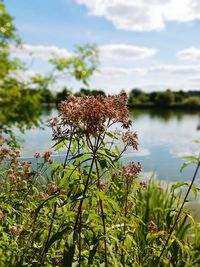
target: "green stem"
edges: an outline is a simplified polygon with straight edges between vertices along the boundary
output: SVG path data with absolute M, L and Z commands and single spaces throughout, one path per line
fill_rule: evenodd
M 107 249 L 106 234 L 106 230 L 105 217 L 103 207 L 103 203 L 101 198 L 99 196 L 99 201 L 101 213 L 102 222 L 103 226 L 104 242 L 104 253 L 105 267 L 109 266 L 108 265 L 107 258 Z M 95 162 L 96 168 L 98 180 L 98 186 L 99 192 L 101 191 L 100 186 L 100 178 L 98 166 L 96 159 Z
M 48 250 L 47 247 L 50 237 L 53 226 L 53 224 L 56 212 L 57 206 L 57 201 L 54 205 L 54 208 L 52 217 L 48 233 L 47 239 L 45 243 L 45 245 L 41 258 L 41 264 L 43 264 L 44 258 L 44 256 Z

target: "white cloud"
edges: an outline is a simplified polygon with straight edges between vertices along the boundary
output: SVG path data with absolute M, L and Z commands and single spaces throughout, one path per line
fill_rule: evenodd
M 156 50 L 151 48 L 142 47 L 124 44 L 110 44 L 108 45 L 104 45 L 99 47 L 100 51 L 102 57 L 109 58 L 115 60 L 136 60 L 148 58 L 152 56 L 156 53 Z
M 10 77 L 17 79 L 18 81 L 24 83 L 22 82 L 27 83 L 31 81 L 31 76 L 32 78 L 35 74 L 36 76 L 36 72 L 32 70 L 27 70 L 23 71 L 21 70 L 18 70 L 14 71 L 10 73 Z
M 154 66 L 148 69 L 147 72 L 152 73 L 156 73 L 156 74 L 160 73 L 169 74 L 188 75 L 191 75 L 200 74 L 200 65 L 161 65 L 159 66 Z
M 193 61 L 200 60 L 200 49 L 193 47 L 192 47 L 178 51 L 176 55 L 179 59 L 184 60 L 191 60 Z
M 114 26 L 118 29 L 132 31 L 144 31 L 161 30 L 164 28 L 167 21 L 185 22 L 189 22 L 200 18 L 200 1 L 198 0 L 134 0 L 76 0 L 78 4 L 84 4 L 88 9 L 90 15 L 103 16 L 107 19 L 112 22 Z
M 128 68 L 110 67 L 102 67 L 99 72 L 95 73 L 94 75 L 97 77 L 106 77 L 104 78 L 120 77 L 134 74 L 137 75 L 144 75 L 146 73 L 146 69 L 140 68 Z
M 34 45 L 26 44 L 24 44 L 22 45 L 17 47 L 12 45 L 11 50 L 12 55 L 21 59 L 24 60 L 32 58 L 38 58 L 42 60 L 48 60 L 54 56 L 61 57 L 69 57 L 70 55 L 70 54 L 66 49 L 53 46 Z

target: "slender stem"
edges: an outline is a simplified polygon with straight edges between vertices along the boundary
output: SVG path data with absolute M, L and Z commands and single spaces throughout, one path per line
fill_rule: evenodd
M 82 227 L 82 210 L 80 213 L 79 228 L 79 259 L 78 266 L 81 267 L 81 263 L 82 247 L 81 237 Z M 78 144 L 78 154 L 80 154 L 80 144 L 79 139 L 77 140 Z M 80 163 L 78 166 L 79 174 L 81 174 L 80 169 Z
M 68 159 L 71 146 L 72 140 L 73 135 L 71 134 L 70 138 L 69 145 L 65 159 L 63 166 L 63 168 L 61 178 L 65 177 L 64 176 L 64 171 L 66 167 L 67 161 Z
M 77 214 L 75 223 L 74 228 L 73 242 L 75 242 L 76 233 L 76 229 L 78 224 L 79 219 L 82 209 L 83 202 L 86 195 L 86 194 L 88 187 L 89 182 L 91 174 L 95 160 L 95 155 L 94 155 L 91 163 L 89 172 L 87 178 L 83 193 L 82 198 L 79 205 L 78 209 L 78 213 Z
M 45 253 L 47 252 L 47 245 L 49 241 L 51 233 L 53 226 L 53 224 L 56 212 L 57 206 L 57 201 L 54 205 L 54 208 L 52 217 L 48 233 L 47 239 L 45 243 L 45 245 L 41 258 L 41 263 L 43 263 Z
M 124 248 L 125 239 L 126 235 L 125 236 L 126 230 L 126 219 L 127 215 L 128 199 L 129 188 L 128 184 L 128 180 L 126 177 L 126 190 L 125 201 L 124 216 L 125 220 L 124 221 L 123 232 L 124 230 L 124 236 L 122 244 Z M 121 256 L 122 264 L 124 264 L 124 251 L 122 248 L 122 254 Z
M 178 213 L 174 223 L 172 227 L 168 237 L 160 254 L 159 259 L 161 258 L 167 246 L 169 241 L 176 226 L 178 220 L 182 211 L 184 205 L 186 201 L 190 191 L 196 178 L 200 165 L 200 158 L 198 158 L 198 163 L 195 171 L 191 182 L 189 187 L 184 198 L 181 206 Z
M 107 258 L 107 249 L 106 234 L 106 230 L 105 217 L 103 207 L 103 203 L 101 198 L 99 196 L 99 201 L 101 213 L 102 222 L 103 226 L 104 242 L 104 253 L 105 267 L 109 266 L 108 265 Z M 100 178 L 98 166 L 96 159 L 95 160 L 96 169 L 97 173 L 98 181 L 98 186 L 99 192 L 101 191 L 100 184 Z

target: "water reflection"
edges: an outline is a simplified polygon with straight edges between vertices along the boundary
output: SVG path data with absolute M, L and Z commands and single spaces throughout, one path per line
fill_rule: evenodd
M 196 112 L 170 111 L 154 110 L 136 110 L 131 113 L 131 119 L 133 119 L 133 130 L 138 131 L 140 147 L 139 145 L 139 151 L 133 152 L 130 148 L 124 158 L 125 162 L 132 160 L 141 161 L 143 166 L 143 173 L 150 175 L 153 171 L 161 179 L 171 180 L 172 181 L 181 180 L 181 181 L 190 179 L 194 170 L 195 166 L 191 166 L 180 174 L 180 169 L 183 162 L 182 156 L 187 155 L 198 155 L 200 146 L 192 142 L 195 140 L 200 139 L 198 128 L 200 124 L 200 113 Z M 44 130 L 37 128 L 29 130 L 23 135 L 18 133 L 25 141 L 23 145 L 23 150 L 22 152 L 24 157 L 30 157 L 37 151 L 43 152 L 49 149 L 54 144 L 51 140 L 51 129 L 44 125 Z M 42 118 L 43 122 L 47 122 L 48 118 L 57 114 L 57 109 L 45 109 Z

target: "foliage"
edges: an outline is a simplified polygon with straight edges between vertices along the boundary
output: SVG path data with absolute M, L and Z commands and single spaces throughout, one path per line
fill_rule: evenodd
M 172 91 L 169 89 L 166 90 L 161 92 L 154 92 L 146 93 L 136 88 L 137 89 L 132 89 L 129 94 L 129 106 L 132 107 L 145 107 L 166 108 L 175 108 L 179 109 L 180 108 L 199 109 L 200 107 L 200 96 L 199 91 L 193 92 L 195 91 L 182 92 L 184 91 Z
M 50 61 L 55 69 L 49 74 L 45 75 L 37 74 L 30 79 L 30 81 L 19 81 L 18 74 L 23 73 L 26 69 L 24 65 L 19 59 L 13 59 L 11 52 L 11 48 L 21 45 L 21 40 L 18 38 L 16 29 L 14 25 L 12 16 L 7 11 L 3 0 L 0 0 L 0 110 L 1 108 L 0 117 L 0 132 L 8 133 L 12 134 L 12 127 L 16 126 L 22 130 L 26 128 L 29 128 L 40 123 L 39 119 L 41 114 L 41 107 L 40 103 L 45 103 L 60 102 L 67 92 L 63 90 L 62 94 L 58 93 L 57 100 L 55 96 L 49 89 L 56 79 L 55 70 L 71 76 L 87 85 L 89 77 L 95 72 L 98 66 L 98 51 L 94 45 L 88 45 L 81 47 L 77 47 L 75 54 L 66 58 L 52 58 Z
M 13 23 L 13 19 L 7 11 L 4 3 L 0 0 L 0 106 L 1 110 L 0 119 L 0 131 L 9 132 L 9 127 L 13 124 L 21 128 L 25 126 L 29 127 L 33 124 L 38 120 L 40 114 L 40 110 L 39 105 L 37 105 L 39 98 L 39 94 L 34 92 L 28 88 L 24 83 L 20 82 L 12 75 L 18 71 L 23 71 L 23 67 L 20 61 L 16 59 L 11 58 L 10 54 L 10 50 L 11 46 L 19 45 L 19 40 L 16 34 L 16 29 Z
M 75 54 L 67 58 L 58 58 L 58 57 L 50 59 L 50 63 L 52 63 L 54 67 L 55 66 L 56 70 L 65 74 L 69 74 L 76 79 L 76 80 L 81 81 L 86 85 L 88 86 L 88 80 L 93 73 L 97 70 L 99 64 L 98 51 L 98 50 L 95 45 L 91 45 L 87 44 L 87 45 L 81 47 L 77 47 L 76 51 L 75 49 Z
M 199 266 L 200 260 L 198 253 L 200 242 L 200 235 L 199 228 L 185 207 L 181 212 L 179 208 L 183 201 L 179 189 L 187 183 L 178 183 L 169 188 L 157 182 L 143 181 L 138 177 L 142 165 L 133 162 L 121 167 L 120 159 L 128 146 L 137 149 L 137 134 L 130 132 L 129 127 L 131 123 L 128 118 L 129 114 L 126 108 L 127 97 L 123 92 L 120 96 L 104 97 L 69 97 L 67 101 L 62 103 L 60 118 L 52 118 L 49 122 L 53 130 L 54 146 L 55 151 L 65 150 L 65 159 L 60 163 L 52 163 L 51 152 L 47 152 L 41 157 L 39 153 L 35 154 L 35 168 L 28 162 L 19 160 L 20 153 L 7 147 L 5 140 L 1 136 L 0 165 L 0 181 L 1 185 L 0 200 L 0 256 L 1 260 L 0 267 L 9 266 L 13 267 L 22 266 L 112 266 L 146 266 L 151 267 L 160 266 Z M 176 220 L 177 221 L 162 257 L 160 257 L 161 252 Z M 122 125 L 126 130 L 120 131 L 113 131 L 115 123 Z M 191 233 L 195 233 L 195 238 L 191 241 Z M 195 157 L 189 159 L 198 162 Z

